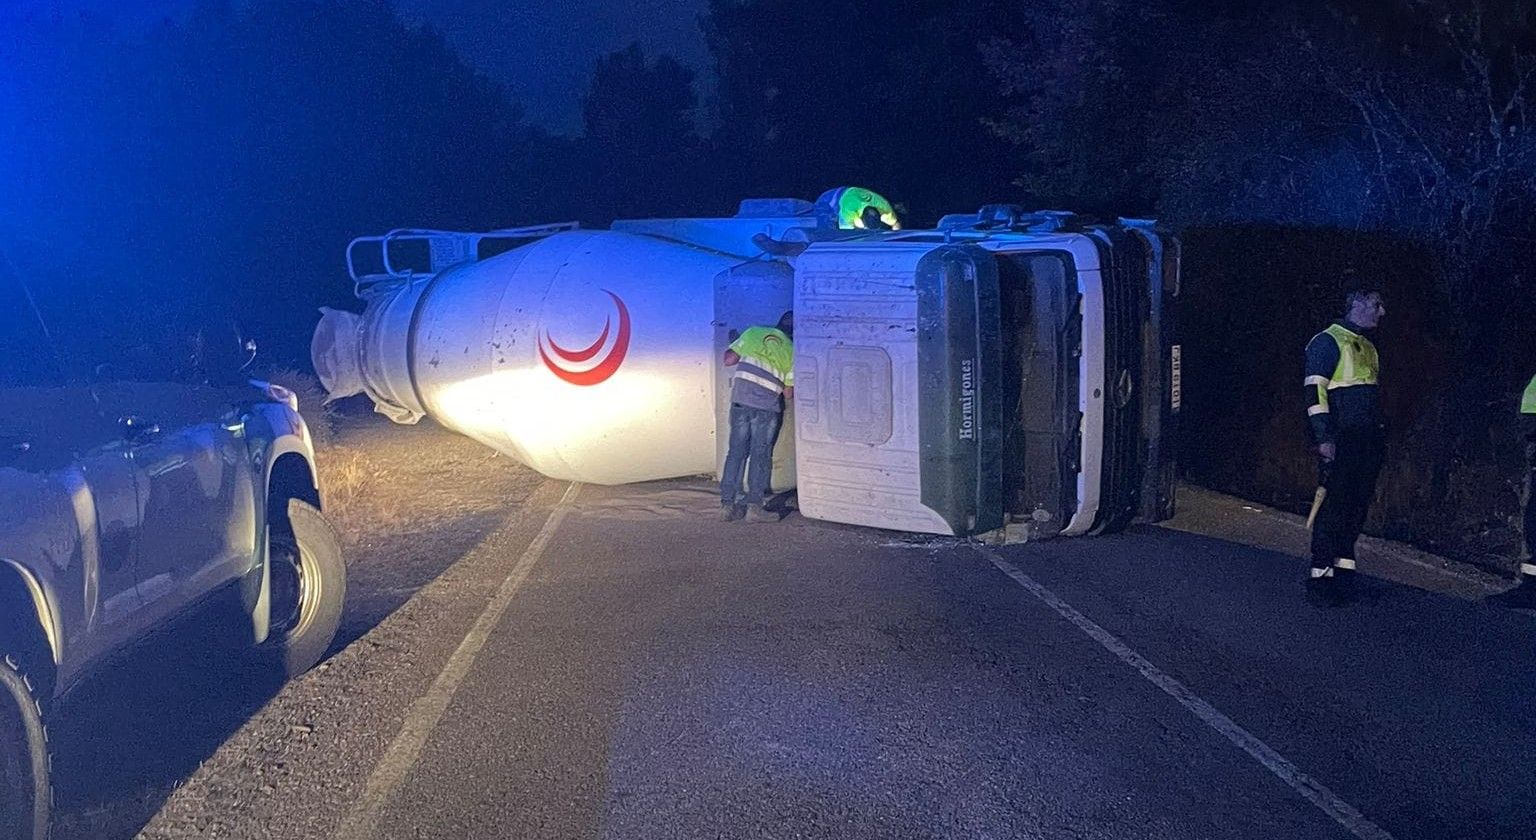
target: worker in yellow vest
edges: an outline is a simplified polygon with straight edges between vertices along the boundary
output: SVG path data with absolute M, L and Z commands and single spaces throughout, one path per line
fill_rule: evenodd
M 1370 336 L 1387 312 L 1379 290 L 1358 287 L 1345 295 L 1346 315 L 1310 340 L 1305 351 L 1305 383 L 1309 436 L 1318 460 L 1320 480 L 1312 512 L 1311 564 L 1307 581 L 1309 588 L 1330 590 L 1352 577 L 1356 569 L 1355 546 L 1371 503 L 1385 453 L 1385 422 L 1379 395 L 1380 360 Z
M 785 311 L 775 327 L 756 326 L 749 328 L 732 342 L 723 355 L 724 365 L 733 367 L 727 456 L 723 466 L 720 485 L 722 521 L 733 521 L 744 517 L 750 522 L 775 522 L 780 518 L 764 509 L 766 496 L 771 486 L 772 453 L 779 434 L 786 402 L 792 403 L 794 397 L 793 358 L 793 312 Z M 746 475 L 746 496 L 742 498 L 742 484 L 744 471 Z
M 1536 609 L 1536 499 L 1531 498 L 1536 494 L 1536 376 L 1533 376 L 1525 389 L 1519 406 L 1521 431 L 1524 441 L 1526 461 L 1526 474 L 1523 497 L 1523 524 L 1524 550 L 1519 572 L 1520 582 L 1516 587 L 1488 600 L 1498 605 L 1532 609 Z

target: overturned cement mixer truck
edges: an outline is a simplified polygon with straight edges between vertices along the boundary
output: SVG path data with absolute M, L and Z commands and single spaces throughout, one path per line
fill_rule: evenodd
M 960 535 L 1005 531 L 1022 538 L 1095 533 L 1172 516 L 1174 485 L 1174 433 L 1180 406 L 1180 346 L 1175 335 L 1180 263 L 1177 242 L 1144 219 L 1094 225 L 1062 212 L 1029 213 L 1009 204 L 944 217 L 935 229 L 898 230 L 890 213 L 851 217 L 801 199 L 744 200 L 734 217 L 621 220 L 602 231 L 561 224 L 473 233 L 407 229 L 352 241 L 346 255 L 363 314 L 325 310 L 311 346 L 315 368 L 332 399 L 365 392 L 380 412 L 403 424 L 428 416 L 555 479 L 615 484 L 715 472 L 723 461 L 730 383 L 721 356 L 735 332 L 795 310 L 795 393 L 775 455 L 775 486 L 796 486 L 802 515 L 830 521 L 915 532 Z

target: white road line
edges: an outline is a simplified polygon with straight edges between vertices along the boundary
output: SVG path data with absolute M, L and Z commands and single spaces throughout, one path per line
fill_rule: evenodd
M 1050 590 L 1037 582 L 989 547 L 976 546 L 975 550 L 1029 592 L 1178 702 L 1213 729 L 1253 758 L 1354 835 L 1363 840 L 1393 840 L 1392 836 L 1334 793 L 1175 679 L 1158 668 L 1115 636 L 1079 612 Z
M 368 780 L 363 792 L 333 836 L 337 840 L 372 840 L 379 835 L 378 822 L 385 806 L 403 784 L 416 763 L 429 736 L 441 719 L 473 662 L 568 512 L 580 488 L 579 483 L 571 483 L 537 535 L 514 565 L 499 588 L 425 694 L 413 703 L 398 734 Z

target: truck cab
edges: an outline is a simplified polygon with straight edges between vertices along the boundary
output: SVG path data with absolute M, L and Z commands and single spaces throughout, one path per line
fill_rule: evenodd
M 1088 225 L 1065 213 L 1025 213 L 1015 207 L 989 207 L 976 214 L 945 217 L 938 228 L 811 243 L 795 260 L 793 303 L 796 314 L 796 462 L 800 510 L 811 518 L 922 533 L 965 535 L 1004 530 L 1014 539 L 1095 533 L 1123 527 L 1135 518 L 1156 522 L 1172 515 L 1174 464 L 1171 440 L 1179 408 L 1179 348 L 1175 333 L 1178 245 L 1148 222 L 1123 220 L 1111 225 Z

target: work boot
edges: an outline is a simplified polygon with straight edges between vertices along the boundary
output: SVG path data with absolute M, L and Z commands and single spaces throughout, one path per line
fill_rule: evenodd
M 780 519 L 775 515 L 767 511 L 760 505 L 752 505 L 748 507 L 745 518 L 749 523 L 759 523 L 776 522 Z
M 1489 597 L 1485 600 L 1491 605 L 1515 609 L 1536 610 L 1536 577 L 1523 574 L 1520 583 L 1506 591 Z
M 723 522 L 733 522 L 742 518 L 742 511 L 740 507 L 734 504 L 722 502 L 719 513 L 719 519 Z

